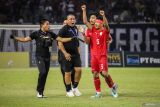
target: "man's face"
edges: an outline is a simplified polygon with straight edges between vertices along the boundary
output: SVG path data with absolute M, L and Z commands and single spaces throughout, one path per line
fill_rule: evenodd
M 99 22 L 96 21 L 95 24 L 95 28 L 97 29 L 101 29 L 103 26 L 103 24 Z
M 91 15 L 90 18 L 90 24 L 93 25 L 95 24 L 97 17 L 95 15 Z
M 43 31 L 49 31 L 50 27 L 49 25 L 49 21 L 45 21 L 43 25 L 42 24 L 42 28 L 45 30 Z
M 74 15 L 69 15 L 67 18 L 67 24 L 70 26 L 75 26 L 76 20 Z

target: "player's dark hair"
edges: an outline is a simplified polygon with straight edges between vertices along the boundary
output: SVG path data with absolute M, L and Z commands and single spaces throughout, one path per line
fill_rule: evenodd
M 73 14 L 68 14 L 66 18 L 67 20 L 69 16 L 74 16 L 75 18 L 75 15 Z
M 49 20 L 44 18 L 39 21 L 40 26 L 43 25 L 46 21 L 50 21 Z
M 97 17 L 98 13 L 96 12 L 92 12 L 88 15 L 91 16 L 93 15 Z

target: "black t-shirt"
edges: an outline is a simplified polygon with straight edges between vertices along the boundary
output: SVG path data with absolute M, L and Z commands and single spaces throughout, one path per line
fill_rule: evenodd
M 78 30 L 76 26 L 72 27 L 68 25 L 65 25 L 65 26 L 61 28 L 58 35 L 63 38 L 74 37 L 74 36 L 78 36 Z M 66 51 L 72 55 L 79 55 L 78 49 L 79 45 L 79 41 L 77 40 L 72 40 L 72 41 L 64 43 L 63 44 Z
M 37 31 L 36 31 L 30 34 L 30 38 L 33 40 L 34 38 L 36 42 L 36 56 L 49 57 L 50 57 L 49 46 L 45 46 L 45 39 L 43 38 L 47 38 L 51 39 L 51 41 L 52 43 L 54 38 L 55 40 L 57 37 L 58 36 L 54 33 L 49 31 L 47 32 L 46 33 L 40 30 L 39 30 Z

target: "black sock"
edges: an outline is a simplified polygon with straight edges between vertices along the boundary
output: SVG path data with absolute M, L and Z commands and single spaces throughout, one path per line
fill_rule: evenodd
M 74 82 L 73 88 L 76 88 L 77 87 L 79 83 L 78 82 Z
M 68 93 L 71 89 L 71 84 L 66 84 L 66 90 Z

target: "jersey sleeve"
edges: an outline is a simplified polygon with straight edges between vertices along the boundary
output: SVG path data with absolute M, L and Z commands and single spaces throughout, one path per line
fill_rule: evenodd
M 29 36 L 32 40 L 35 39 L 36 39 L 37 35 L 37 34 L 36 30 L 35 32 L 32 32 Z
M 92 30 L 91 29 L 87 29 L 85 33 L 85 34 L 87 37 L 91 37 L 92 33 Z
M 59 30 L 58 35 L 58 36 L 63 37 L 65 34 L 65 28 L 63 26 L 63 28 Z

